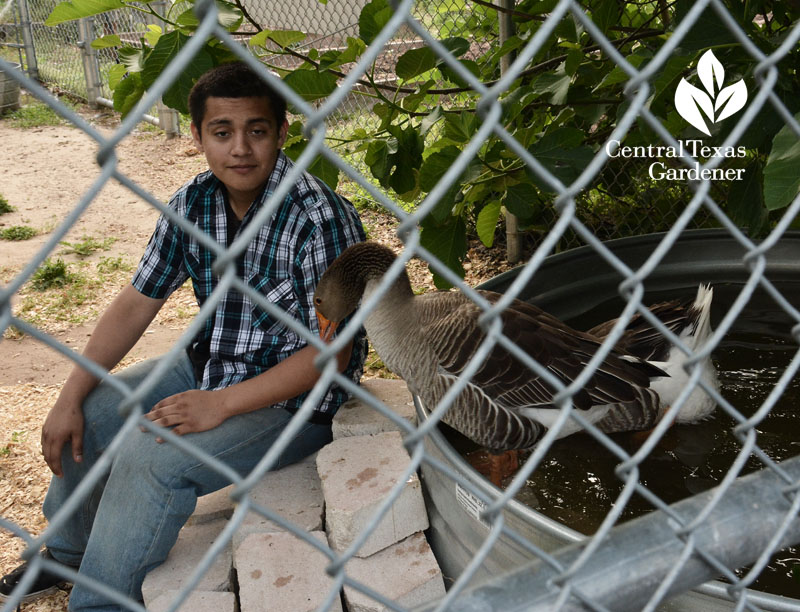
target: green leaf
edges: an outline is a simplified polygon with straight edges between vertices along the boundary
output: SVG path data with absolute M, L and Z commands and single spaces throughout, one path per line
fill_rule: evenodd
M 145 90 L 142 84 L 140 73 L 132 73 L 120 82 L 114 92 L 113 99 L 114 109 L 122 114 L 123 119 L 135 107 L 143 95 Z
M 504 194 L 504 203 L 508 211 L 517 217 L 523 220 L 533 219 L 538 211 L 539 207 L 539 192 L 534 186 L 528 183 L 521 183 L 507 188 Z
M 389 5 L 388 0 L 374 0 L 364 6 L 359 17 L 359 37 L 368 45 L 371 43 L 389 21 L 393 14 L 393 10 Z
M 366 49 L 365 43 L 359 39 L 347 37 L 347 48 L 341 51 L 331 50 L 324 53 L 320 59 L 320 69 L 334 69 L 348 63 L 355 62 L 363 53 Z
M 374 140 L 369 143 L 365 157 L 365 163 L 369 166 L 373 176 L 379 180 L 385 178 L 388 172 L 389 168 L 388 158 L 389 154 L 389 148 L 386 140 Z
M 420 125 L 420 133 L 422 136 L 426 135 L 431 128 L 441 119 L 443 115 L 443 111 L 441 106 L 436 106 L 433 111 L 421 120 Z
M 303 41 L 307 36 L 302 32 L 294 30 L 263 30 L 251 38 L 249 42 L 250 46 L 265 46 L 269 38 L 282 47 L 288 47 L 294 44 Z
M 126 67 L 129 72 L 136 73 L 141 72 L 143 67 L 144 53 L 144 49 L 127 46 L 116 50 L 122 65 Z
M 463 278 L 464 271 L 461 263 L 467 251 L 466 225 L 461 217 L 450 217 L 445 224 L 423 224 L 420 236 L 421 244 L 444 264 Z M 452 286 L 437 273 L 433 272 L 434 283 L 438 289 L 446 289 Z
M 526 14 L 531 15 L 537 15 L 551 13 L 559 3 L 559 0 L 525 0 L 517 6 L 516 10 L 521 11 Z
M 190 91 L 197 79 L 214 65 L 213 59 L 206 48 L 200 50 L 164 93 L 162 99 L 166 105 L 184 114 L 188 114 L 187 98 Z M 145 59 L 141 74 L 143 87 L 148 90 L 179 52 L 189 42 L 190 37 L 179 31 L 173 31 L 161 36 L 152 51 Z
M 743 180 L 731 181 L 726 207 L 729 215 L 737 226 L 749 228 L 751 235 L 756 235 L 767 220 L 768 215 L 764 205 L 762 183 L 763 179 L 762 164 L 757 158 L 745 168 Z
M 468 87 L 469 83 L 464 79 L 449 65 L 441 63 L 438 68 L 444 78 L 448 81 L 455 84 L 460 87 Z M 458 60 L 461 65 L 474 76 L 479 79 L 480 75 L 480 67 L 474 60 Z
M 417 90 L 413 93 L 409 94 L 402 98 L 401 102 L 401 106 L 408 111 L 415 112 L 428 95 L 427 91 L 437 83 L 433 80 L 429 80 L 417 86 Z M 438 105 L 436 108 L 440 108 Z
M 790 204 L 800 191 L 800 173 L 798 169 L 800 165 L 800 139 L 788 125 L 783 127 L 773 139 L 772 146 L 764 171 L 764 200 L 767 210 L 775 210 L 783 208 Z M 800 121 L 800 113 L 794 115 L 795 121 Z
M 403 129 L 398 126 L 391 126 L 387 129 L 397 140 L 397 151 L 390 155 L 389 162 L 394 167 L 394 171 L 389 173 L 388 184 L 397 194 L 405 194 L 418 188 L 418 172 L 422 162 L 422 153 L 424 149 L 424 142 L 418 131 L 413 126 Z
M 287 75 L 284 80 L 288 85 L 306 101 L 313 101 L 327 96 L 334 91 L 337 85 L 337 80 L 336 76 L 329 72 L 320 72 L 309 70 L 295 70 Z
M 338 188 L 339 172 L 338 167 L 326 158 L 321 155 L 319 155 L 308 168 L 308 172 L 319 178 L 328 185 L 334 191 Z
M 592 6 L 592 20 L 601 30 L 606 35 L 612 25 L 618 24 L 621 16 L 619 4 L 616 0 L 595 0 Z
M 445 137 L 455 142 L 464 143 L 468 141 L 477 129 L 478 121 L 475 114 L 464 111 L 458 114 L 454 113 L 449 113 L 445 115 L 445 129 L 444 131 Z
M 125 66 L 121 64 L 113 64 L 109 69 L 107 73 L 108 84 L 112 91 L 116 89 L 118 85 L 126 74 L 127 70 Z
M 678 48 L 687 51 L 699 51 L 714 47 L 726 45 L 736 45 L 740 44 L 735 35 L 729 30 L 724 22 L 713 8 L 709 6 L 702 13 L 692 26 L 689 32 L 680 42 Z
M 478 215 L 476 222 L 476 230 L 479 238 L 486 247 L 491 247 L 493 244 L 495 232 L 499 218 L 502 204 L 500 200 L 494 200 L 482 208 Z
M 173 31 L 162 36 L 148 57 L 142 68 L 142 82 L 146 90 L 150 88 L 161 73 L 180 50 L 189 40 L 189 36 L 179 31 Z
M 459 57 L 465 54 L 470 48 L 470 42 L 464 38 L 458 37 L 450 37 L 440 41 L 443 46 L 452 54 L 456 57 Z
M 392 122 L 399 112 L 396 106 L 382 103 L 378 103 L 373 106 L 373 113 L 381 119 L 381 123 L 377 131 L 382 131 L 388 129 Z
M 532 145 L 528 149 L 543 165 L 565 185 L 571 184 L 591 161 L 594 155 L 593 150 L 587 146 L 578 146 L 585 140 L 585 135 L 580 129 L 566 127 L 552 130 Z M 552 191 L 551 186 L 526 167 L 527 174 L 536 186 L 546 191 Z
M 582 34 L 584 30 L 582 24 L 569 12 L 559 23 L 556 27 L 555 32 L 559 37 L 565 39 L 570 42 L 579 43 Z
M 71 0 L 57 4 L 44 23 L 48 26 L 54 26 L 65 22 L 87 17 L 111 10 L 122 8 L 126 6 L 124 0 Z
M 214 66 L 211 56 L 206 50 L 200 50 L 189 65 L 162 95 L 162 99 L 165 105 L 176 110 L 181 113 L 187 115 L 189 114 L 188 103 L 188 97 L 192 88 L 199 77 Z
M 627 81 L 631 78 L 625 70 L 615 65 L 614 67 L 594 89 L 594 91 L 622 83 Z M 634 68 L 638 68 L 646 58 L 645 55 L 638 54 L 634 54 L 626 57 L 627 62 L 631 64 Z
M 564 67 L 565 73 L 570 76 L 574 76 L 581 64 L 584 58 L 584 53 L 580 50 L 572 49 L 567 54 L 567 59 L 565 60 Z
M 218 11 L 218 23 L 224 28 L 228 30 L 236 30 L 241 24 L 243 20 L 243 16 L 241 10 L 233 4 L 220 0 L 216 0 L 216 4 Z M 186 28 L 194 29 L 198 27 L 200 22 L 192 7 L 179 15 L 175 23 Z
M 436 66 L 438 57 L 430 48 L 426 47 L 407 50 L 398 60 L 395 69 L 397 76 L 404 80 L 409 80 L 432 69 Z
M 92 48 L 101 49 L 122 46 L 122 42 L 119 36 L 120 35 L 112 34 L 93 40 L 91 44 Z
M 448 146 L 429 155 L 422 165 L 420 171 L 420 186 L 423 191 L 427 192 L 431 191 L 442 177 L 452 165 L 461 152 L 456 146 Z
M 538 94 L 550 94 L 548 99 L 551 104 L 564 104 L 566 99 L 571 80 L 570 75 L 554 73 L 553 74 L 543 73 L 535 80 L 531 86 L 531 91 Z
M 147 25 L 148 30 L 145 34 L 145 40 L 151 47 L 155 46 L 163 33 L 163 31 L 161 27 L 152 23 Z

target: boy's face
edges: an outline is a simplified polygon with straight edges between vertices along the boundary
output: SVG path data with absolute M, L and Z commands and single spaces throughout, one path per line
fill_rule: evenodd
M 230 204 L 241 218 L 259 194 L 275 166 L 279 152 L 286 139 L 288 124 L 277 125 L 269 99 L 256 97 L 238 98 L 209 97 L 206 102 L 205 113 L 201 126 L 191 125 L 192 134 L 197 148 L 205 154 L 209 167 L 217 178 L 227 187 Z

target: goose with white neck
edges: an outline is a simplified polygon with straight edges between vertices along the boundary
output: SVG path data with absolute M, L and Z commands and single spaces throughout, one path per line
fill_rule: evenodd
M 378 355 L 389 369 L 404 379 L 409 387 L 432 410 L 465 369 L 486 335 L 477 322 L 483 311 L 461 292 L 433 292 L 415 296 L 404 269 L 364 320 L 367 335 Z M 688 376 L 681 368 L 686 355 L 664 341 L 638 316 L 618 346 L 608 355 L 591 378 L 572 398 L 574 407 L 586 419 L 608 433 L 652 429 L 678 395 Z M 497 344 L 444 416 L 442 420 L 493 453 L 532 448 L 560 416 L 553 400 L 555 389 Z M 504 334 L 566 386 L 581 373 L 598 348 L 611 323 L 596 327 L 593 334 L 577 331 L 532 305 L 515 299 L 501 315 Z M 330 340 L 338 324 L 352 313 L 374 290 L 396 258 L 388 247 L 368 242 L 352 246 L 340 255 L 323 275 L 313 298 L 323 339 Z M 693 351 L 710 333 L 709 313 L 712 290 L 701 286 L 693 303 L 657 305 L 652 311 Z M 705 418 L 714 409 L 714 402 L 698 388 L 675 419 L 682 422 Z M 581 429 L 573 418 L 558 432 L 561 438 Z M 703 363 L 705 380 L 715 385 L 713 364 Z M 479 292 L 490 302 L 496 302 L 501 295 L 483 291 Z M 664 361 L 648 361 L 639 354 Z

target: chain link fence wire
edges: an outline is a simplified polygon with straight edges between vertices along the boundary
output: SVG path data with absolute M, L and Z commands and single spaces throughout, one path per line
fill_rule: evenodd
M 800 313 L 768 275 L 771 253 L 800 209 L 800 197 L 796 197 L 767 237 L 756 244 L 726 216 L 708 179 L 692 184 L 690 195 L 642 264 L 632 269 L 609 248 L 579 215 L 579 199 L 602 172 L 615 172 L 603 147 L 573 182 L 565 185 L 502 127 L 500 98 L 562 20 L 574 18 L 628 76 L 628 107 L 607 139 L 622 141 L 635 120 L 646 122 L 664 145 L 679 145 L 648 108 L 649 84 L 705 9 L 709 6 L 755 60 L 758 87 L 724 144 L 734 146 L 762 108 L 772 108 L 799 139 L 800 126 L 773 91 L 777 64 L 800 40 L 800 25 L 794 26 L 777 52 L 767 55 L 750 42 L 719 1 L 697 1 L 652 60 L 641 70 L 628 63 L 574 1 L 560 0 L 500 80 L 487 87 L 450 55 L 414 0 L 395 3 L 393 16 L 333 94 L 316 108 L 306 102 L 246 51 L 231 34 L 217 25 L 214 1 L 197 0 L 196 11 L 201 23 L 197 32 L 114 133 L 107 137 L 3 59 L 0 68 L 97 143 L 98 177 L 40 251 L 0 293 L 0 330 L 13 325 L 113 385 L 126 397 L 119 409 L 127 418 L 124 429 L 43 533 L 34 536 L 2 517 L 0 525 L 27 542 L 25 555 L 34 570 L 61 570 L 35 555 L 104 475 L 128 432 L 142 426 L 211 467 L 236 485 L 231 496 L 239 505 L 222 535 L 209 549 L 171 608 L 175 611 L 251 511 L 281 524 L 330 560 L 328 572 L 334 579 L 326 604 L 336 601 L 343 585 L 360 590 L 392 611 L 404 608 L 349 576 L 347 564 L 400 495 L 408 477 L 420 469 L 433 470 L 452 486 L 457 485 L 483 503 L 482 519 L 489 528 L 481 544 L 442 600 L 424 609 L 466 612 L 484 610 L 653 610 L 716 575 L 727 581 L 714 591 L 736 610 L 800 610 L 800 602 L 763 597 L 749 589 L 779 547 L 800 542 L 800 459 L 777 462 L 761 447 L 758 429 L 797 374 L 800 356 L 796 351 L 764 402 L 749 416 L 701 379 L 698 364 L 718 347 L 757 289 L 766 293 L 789 319 L 794 344 L 800 337 Z M 108 181 L 121 183 L 215 253 L 219 286 L 156 370 L 138 388 L 126 389 L 96 365 L 18 317 L 12 312 L 11 299 L 55 248 Z M 115 148 L 132 130 L 211 34 L 217 37 L 283 94 L 305 117 L 309 145 L 297 161 L 296 169 L 229 249 L 221 247 L 175 214 L 118 168 Z M 625 302 L 619 321 L 584 372 L 569 386 L 551 378 L 560 412 L 556 422 L 503 492 L 478 486 L 432 453 L 429 444 L 445 411 L 495 344 L 502 345 L 536 373 L 547 377 L 547 371 L 505 337 L 500 316 L 514 297 L 521 296 L 567 232 L 573 233 L 624 279 L 618 289 Z M 213 312 L 223 292 L 236 289 L 319 350 L 320 381 L 276 443 L 246 478 L 143 417 L 141 400 L 155 382 L 176 360 Z M 406 246 L 375 292 L 331 345 L 327 344 L 236 276 L 236 261 L 262 224 L 273 214 L 295 176 L 310 165 L 320 153 L 400 220 L 398 233 Z M 572 398 L 612 348 L 633 315 L 638 312 L 675 345 L 689 351 L 644 305 L 645 287 L 679 237 L 698 215 L 712 217 L 745 253 L 739 264 L 747 276 L 707 343 L 689 357 L 690 382 L 645 443 L 635 452 L 627 451 L 572 409 Z M 410 214 L 325 144 L 326 131 L 364 73 L 402 33 L 431 48 L 480 95 L 481 128 L 436 186 Z M 404 474 L 348 551 L 336 552 L 250 497 L 253 486 L 276 462 L 329 386 L 334 381 L 401 426 L 411 459 Z M 487 339 L 453 389 L 417 428 L 399 420 L 389 409 L 336 371 L 336 356 L 411 257 L 419 257 L 482 307 Z M 496 136 L 556 193 L 554 224 L 496 304 L 490 305 L 420 244 L 419 226 L 489 136 Z M 506 511 L 528 480 L 541 468 L 558 432 L 572 418 L 615 458 L 622 489 L 593 535 L 576 544 L 553 551 L 545 549 L 515 528 Z M 671 506 L 642 475 L 643 467 L 695 385 L 712 396 L 720 411 L 732 420 L 739 448 L 714 489 Z M 512 541 L 533 560 L 529 565 L 509 568 L 483 585 L 476 578 L 501 540 Z M 128 610 L 143 611 L 142 605 L 72 571 L 67 578 L 104 593 Z M 642 498 L 654 509 L 648 516 L 619 526 L 620 517 L 632 500 Z M 35 575 L 31 571 L 1 612 L 12 611 Z M 68 25 L 55 30 L 67 55 L 73 47 L 74 34 Z M 761 471 L 740 479 L 751 459 Z M 691 168 L 696 161 L 685 152 L 678 162 Z M 702 167 L 713 168 L 720 161 L 713 158 Z M 40 20 L 49 9 L 37 5 Z M 101 27 L 126 27 L 112 21 Z

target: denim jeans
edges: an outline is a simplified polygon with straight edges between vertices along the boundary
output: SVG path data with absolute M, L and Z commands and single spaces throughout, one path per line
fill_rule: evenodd
M 58 561 L 78 568 L 81 574 L 94 578 L 141 602 L 141 586 L 147 573 L 162 563 L 177 539 L 179 531 L 194 510 L 198 496 L 205 495 L 231 484 L 222 475 L 167 442 L 159 444 L 152 433 L 143 433 L 136 427 L 113 460 L 110 472 L 47 545 Z M 268 407 L 230 418 L 212 430 L 186 435 L 186 439 L 243 475 L 247 474 L 264 455 L 292 417 L 285 409 Z M 101 384 L 87 397 L 83 407 L 85 422 L 83 463 L 75 464 L 68 444 L 63 453 L 63 478 L 53 477 L 44 504 L 44 513 L 49 520 L 63 504 L 87 472 L 107 447 L 125 422 L 117 410 L 121 396 L 107 384 Z M 316 451 L 331 440 L 330 425 L 307 424 L 282 456 L 276 468 L 298 461 Z M 145 401 L 146 411 L 163 398 L 196 387 L 189 358 L 185 357 L 159 382 Z M 70 596 L 69 610 L 74 611 L 114 612 L 124 609 L 86 587 L 76 583 Z M 133 388 L 154 368 L 158 360 L 152 359 L 135 365 L 115 375 Z

